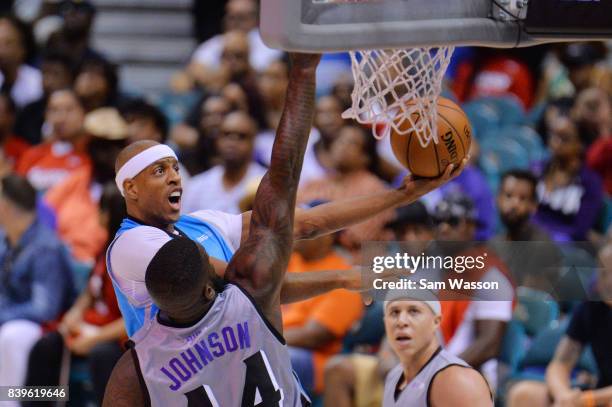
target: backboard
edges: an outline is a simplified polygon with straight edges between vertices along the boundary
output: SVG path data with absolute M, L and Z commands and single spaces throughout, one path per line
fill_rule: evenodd
M 503 48 L 534 45 L 547 42 L 587 39 L 602 39 L 612 37 L 612 1 L 608 0 L 365 0 L 261 0 L 261 33 L 265 42 L 272 47 L 296 51 L 312 52 L 366 49 L 406 48 L 411 47 L 449 45 L 471 45 Z

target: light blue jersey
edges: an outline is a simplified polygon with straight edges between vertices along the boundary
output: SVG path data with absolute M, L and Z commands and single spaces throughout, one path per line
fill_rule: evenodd
M 145 276 L 148 265 L 159 249 L 174 236 L 158 228 L 141 224 L 135 219 L 125 218 L 113 241 L 107 251 L 107 269 L 112 280 L 120 310 L 123 315 L 128 335 L 136 343 L 145 332 L 157 310 L 146 289 Z M 181 216 L 175 225 L 176 235 L 183 235 L 201 244 L 210 256 L 228 262 L 240 244 L 242 226 L 242 216 L 228 214 L 221 212 L 204 210 Z

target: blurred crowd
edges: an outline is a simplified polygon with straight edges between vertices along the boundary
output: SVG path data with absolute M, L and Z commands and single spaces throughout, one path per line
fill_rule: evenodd
M 126 335 L 111 282 L 106 272 L 105 251 L 125 215 L 124 201 L 114 185 L 114 160 L 121 149 L 133 141 L 149 139 L 169 144 L 180 158 L 184 192 L 182 207 L 185 213 L 206 208 L 237 214 L 250 209 L 258 183 L 269 164 L 274 133 L 282 112 L 288 80 L 289 58 L 282 52 L 268 48 L 259 36 L 257 0 L 195 2 L 196 21 L 206 21 L 207 10 L 220 15 L 196 34 L 201 42 L 181 72 L 177 72 L 163 95 L 126 95 L 115 64 L 90 44 L 97 8 L 89 0 L 46 1 L 27 22 L 7 5 L 0 19 L 0 280 L 0 385 L 70 385 L 74 403 L 81 399 L 99 403 L 114 363 L 122 353 Z M 461 241 L 495 245 L 501 242 L 555 242 L 603 267 L 581 276 L 586 290 L 612 290 L 612 258 L 610 251 L 612 212 L 612 56 L 606 43 L 571 43 L 516 50 L 458 48 L 445 80 L 444 95 L 460 102 L 472 124 L 474 135 L 470 163 L 459 177 L 410 206 L 391 211 L 335 234 L 296 244 L 288 272 L 348 269 L 360 263 L 361 243 L 368 241 Z M 555 302 L 543 292 L 541 275 L 517 283 L 514 301 L 445 303 L 442 333 L 447 348 L 484 373 L 501 401 L 521 407 L 535 390 L 519 380 L 542 380 L 559 338 L 565 334 L 593 350 L 588 360 L 569 366 L 568 373 L 584 389 L 612 384 L 612 355 L 602 350 L 601 337 L 612 343 L 610 307 L 586 307 L 575 301 Z M 283 310 L 284 331 L 294 367 L 306 389 L 326 405 L 379 405 L 384 375 L 397 362 L 384 340 L 381 303 L 364 306 L 359 293 L 339 289 L 305 302 L 288 305 Z M 351 104 L 350 60 L 346 54 L 325 55 L 319 67 L 316 112 L 301 178 L 297 204 L 310 208 L 327 201 L 400 187 L 408 173 L 397 162 L 386 139 L 376 141 L 369 129 L 340 116 Z M 548 320 L 535 322 L 529 318 L 538 312 L 519 312 L 537 304 L 546 304 Z M 502 271 L 519 266 L 501 249 L 495 267 Z M 189 100 L 184 118 L 171 113 Z

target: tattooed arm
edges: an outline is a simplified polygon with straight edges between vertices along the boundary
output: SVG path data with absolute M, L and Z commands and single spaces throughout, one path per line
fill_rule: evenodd
M 380 193 L 349 198 L 331 202 L 309 209 L 296 208 L 293 235 L 295 240 L 311 239 L 343 229 L 358 223 L 363 222 L 387 210 L 414 202 L 424 195 L 458 176 L 463 170 L 468 161 L 466 157 L 457 169 L 452 164 L 448 166 L 443 174 L 436 178 L 417 178 L 409 176 L 405 178 L 404 183 L 401 187 Z M 242 242 L 247 241 L 250 224 L 251 212 L 244 212 L 242 216 Z
M 242 244 L 229 264 L 225 276 L 228 281 L 237 283 L 249 292 L 277 331 L 282 332 L 282 323 L 280 309 L 280 292 L 293 244 L 293 229 L 296 195 L 304 154 L 314 115 L 315 73 L 320 56 L 314 55 L 292 55 L 290 77 L 284 109 L 273 146 L 270 168 L 263 178 L 256 193 L 250 222 L 248 239 Z
M 124 353 L 115 366 L 106 387 L 102 407 L 135 407 L 146 406 L 138 376 L 130 350 Z
M 572 370 L 579 359 L 582 352 L 582 347 L 581 343 L 565 335 L 558 344 L 555 354 L 546 371 L 546 382 L 550 392 L 554 399 L 558 400 L 563 398 L 572 392 L 570 377 Z

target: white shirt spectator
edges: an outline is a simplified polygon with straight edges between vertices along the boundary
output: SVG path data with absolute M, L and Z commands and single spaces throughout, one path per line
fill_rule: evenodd
M 512 301 L 496 301 L 492 299 L 496 296 L 489 293 L 485 293 L 482 296 L 477 294 L 477 299 L 471 301 L 466 310 L 462 320 L 455 333 L 445 347 L 447 351 L 457 356 L 464 352 L 475 340 L 475 321 L 480 320 L 491 320 L 508 322 L 512 319 L 513 311 Z M 509 280 L 496 268 L 491 268 L 480 281 L 495 281 L 500 284 L 500 288 L 505 294 L 497 294 L 499 298 L 508 298 L 512 295 L 513 287 Z M 481 366 L 480 370 L 494 389 L 497 384 L 497 359 L 491 359 Z
M 250 56 L 249 55 L 250 65 L 257 71 L 263 71 L 272 62 L 282 56 L 282 52 L 268 47 L 264 44 L 258 30 L 254 29 L 248 33 Z M 213 68 L 218 68 L 220 64 L 221 56 L 223 49 L 223 35 L 217 35 L 198 46 L 192 57 L 192 61 Z
M 251 182 L 256 182 L 264 176 L 266 168 L 256 163 L 251 162 L 245 176 L 237 185 L 228 190 L 223 184 L 224 167 L 220 166 L 214 167 L 207 171 L 192 178 L 185 188 L 182 205 L 184 213 L 187 213 L 201 209 L 222 211 L 228 213 L 237 214 L 241 213 L 239 206 L 240 200 L 244 197 Z
M 18 69 L 17 78 L 11 90 L 11 96 L 17 106 L 20 108 L 30 103 L 40 99 L 43 95 L 42 82 L 42 76 L 39 70 L 23 63 Z M 0 71 L 0 86 L 2 86 L 4 82 L 4 76 Z
M 305 185 L 310 181 L 328 176 L 328 171 L 321 165 L 316 156 L 314 148 L 314 144 L 319 140 L 320 134 L 318 130 L 313 127 L 310 134 L 308 144 L 305 152 L 299 186 Z M 275 134 L 273 131 L 266 131 L 258 134 L 255 140 L 255 156 L 257 161 L 267 166 L 270 166 L 271 155 Z

